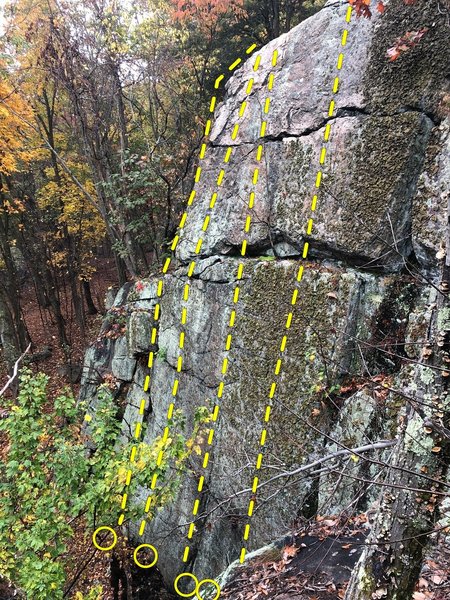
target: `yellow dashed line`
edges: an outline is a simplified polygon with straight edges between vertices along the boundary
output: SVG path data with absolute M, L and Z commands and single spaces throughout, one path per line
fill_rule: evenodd
M 229 70 L 232 71 L 243 61 L 241 60 L 243 59 L 239 58 L 229 66 Z
M 209 207 L 211 210 L 214 207 L 217 199 L 217 192 L 213 193 L 211 199 Z
M 333 89 L 333 93 L 337 93 L 339 89 L 339 77 L 336 77 L 334 83 Z
M 187 302 L 189 297 L 190 289 L 190 282 L 195 272 L 196 262 L 192 261 L 189 266 L 187 274 L 188 280 L 184 287 L 183 296 L 183 301 Z M 179 338 L 179 355 L 177 359 L 177 373 L 181 372 L 183 360 L 182 353 L 185 348 L 186 338 L 185 331 L 181 330 Z M 172 389 L 172 396 L 174 401 L 179 391 L 180 380 L 175 378 Z M 202 226 L 203 234 L 207 231 L 211 221 L 211 217 L 209 214 L 205 216 Z M 199 237 L 196 244 L 195 251 L 196 256 L 200 254 L 204 240 L 203 237 Z M 248 103 L 245 99 L 241 104 L 238 113 L 240 119 L 244 116 Z M 184 329 L 187 321 L 187 308 L 182 306 L 181 319 L 181 323 Z M 217 180 L 217 187 L 221 186 L 225 177 L 225 169 L 221 168 Z M 231 136 L 234 141 L 237 137 L 239 132 L 239 123 L 235 123 L 233 127 Z M 233 147 L 229 146 L 225 153 L 224 162 L 228 163 L 232 155 Z M 214 206 L 218 195 L 216 190 L 213 194 L 209 206 L 211 210 Z M 198 166 L 195 179 L 196 183 L 200 180 L 203 171 Z M 241 63 L 242 59 L 237 59 L 229 68 L 231 72 Z M 172 402 L 167 413 L 167 418 L 170 419 L 173 413 L 174 402 Z M 165 450 L 161 450 L 158 456 L 157 464 L 161 465 Z M 209 107 L 212 113 L 216 106 L 216 97 L 214 96 Z M 209 454 L 205 453 L 203 467 L 206 469 L 209 459 Z M 228 366 L 228 360 L 224 360 L 222 367 L 223 373 L 226 373 Z M 169 428 L 166 427 L 163 438 L 163 442 L 167 441 L 169 434 Z M 156 476 L 152 482 L 152 489 L 155 489 L 158 477 Z M 191 195 L 192 202 L 196 195 L 194 191 Z M 171 259 L 167 259 L 167 270 Z M 183 214 L 183 227 L 186 219 Z M 223 387 L 218 390 L 223 393 Z M 239 291 L 237 291 L 237 301 Z
M 194 507 L 193 508 L 192 513 L 194 516 L 197 515 L 200 502 L 199 499 L 196 499 L 194 503 Z
M 119 517 L 118 522 L 119 527 L 124 522 L 129 488 L 132 474 L 130 470 L 127 474 L 126 487 L 121 499 L 121 506 L 122 512 Z M 156 323 L 160 317 L 160 299 L 163 293 L 163 280 L 161 277 L 157 284 L 157 296 L 158 300 L 154 309 L 153 320 Z M 142 421 L 144 414 L 144 410 L 141 403 L 139 414 L 142 420 L 135 424 L 136 440 L 142 432 Z M 212 123 L 211 119 L 207 119 L 204 135 L 207 139 L 211 131 Z M 167 258 L 164 264 L 162 271 L 163 276 L 167 275 L 171 262 L 171 258 Z M 181 218 L 178 229 L 181 230 L 185 227 L 188 213 L 184 212 Z M 206 143 L 202 143 L 201 149 L 199 155 L 199 160 L 204 160 L 207 148 Z M 210 104 L 210 113 L 214 113 L 217 102 L 217 96 L 213 95 Z M 148 368 L 152 370 L 154 362 L 154 352 L 150 351 L 148 359 Z M 216 79 L 214 87 L 218 90 L 225 77 L 223 73 Z M 199 183 L 202 173 L 200 164 L 196 169 L 195 182 Z M 229 70 L 232 71 L 242 62 L 242 58 L 238 58 L 230 65 Z M 144 391 L 147 392 L 149 388 L 151 373 L 145 376 Z M 157 332 L 157 328 L 153 326 L 151 337 L 152 344 L 156 344 Z M 188 200 L 188 206 L 192 205 L 196 196 L 196 191 L 192 190 Z M 172 243 L 172 252 L 176 249 L 179 238 L 178 232 Z M 251 54 L 257 46 L 254 44 L 245 50 L 247 54 Z M 173 403 L 169 406 L 168 419 L 173 410 Z M 152 482 L 153 489 L 156 485 L 155 478 Z M 145 400 L 143 400 L 144 406 L 145 408 Z M 180 336 L 180 343 L 182 341 Z
M 221 83 L 225 76 L 222 73 L 216 80 L 214 85 L 215 89 L 217 89 L 219 88 Z
M 246 555 L 246 542 L 248 541 L 250 533 L 250 520 L 253 514 L 255 505 L 255 496 L 257 492 L 258 479 L 255 477 L 253 481 L 252 492 L 253 495 L 249 501 L 247 513 L 249 517 L 249 521 L 244 525 L 243 542 L 240 554 L 240 562 L 243 563 Z M 265 408 L 264 421 L 267 425 L 270 421 L 270 417 L 277 384 L 274 380 L 270 386 L 268 396 L 269 400 Z M 312 213 L 316 210 L 318 195 L 322 182 L 323 176 L 322 168 L 319 168 L 316 175 L 315 186 L 316 190 L 313 196 L 311 207 Z M 261 434 L 260 443 L 260 448 L 263 449 L 265 445 L 267 436 L 267 428 L 263 427 Z M 340 78 L 336 76 L 333 83 L 332 90 L 333 95 L 337 94 L 339 90 Z M 325 128 L 324 135 L 324 143 L 328 142 L 331 134 L 331 124 L 328 123 Z M 321 149 L 319 162 L 321 167 L 325 162 L 327 151 L 324 145 Z M 259 452 L 256 462 L 255 469 L 257 472 L 261 469 L 263 458 L 263 453 Z M 284 354 L 287 343 L 287 335 L 284 334 L 281 341 L 280 348 L 280 352 Z M 274 370 L 275 375 L 278 377 L 281 372 L 282 363 L 279 357 Z M 328 116 L 333 117 L 335 109 L 335 102 L 334 98 L 330 101 Z M 296 287 L 293 292 L 291 301 L 292 307 L 296 305 L 298 298 L 298 290 Z M 313 219 L 309 218 L 307 224 L 306 230 L 307 236 L 311 234 L 313 226 Z M 341 70 L 344 58 L 343 54 L 340 50 L 337 63 L 337 69 Z M 301 281 L 303 276 L 304 266 L 300 265 L 296 278 L 297 283 Z M 309 243 L 305 241 L 302 255 L 303 259 L 307 259 L 309 248 Z M 348 32 L 346 28 L 342 35 L 341 44 L 344 48 L 347 42 Z M 290 311 L 286 323 L 287 331 L 291 328 L 293 313 Z M 352 16 L 352 6 L 349 6 L 346 12 L 346 22 L 349 23 Z
M 192 261 L 190 264 L 188 271 L 188 277 L 191 278 L 194 272 L 196 263 L 194 262 L 196 261 Z M 182 315 L 186 315 L 186 309 L 183 309 L 182 311 Z
M 225 355 L 222 362 L 222 379 L 219 384 L 217 394 L 218 401 L 215 406 L 213 416 L 213 421 L 216 422 L 220 412 L 219 402 L 223 394 L 225 382 L 225 376 L 228 371 L 229 365 L 229 357 Z M 236 319 L 236 306 L 238 303 L 240 295 L 240 286 L 236 284 L 233 293 L 233 301 L 234 307 L 231 311 L 230 315 L 229 324 L 230 330 L 234 327 Z M 241 255 L 245 257 L 247 246 L 247 239 L 251 226 L 251 217 L 248 213 L 245 220 L 244 232 L 245 234 L 241 248 Z M 254 170 L 251 178 L 253 187 L 257 185 L 259 178 L 259 165 Z M 244 262 L 239 262 L 236 279 L 241 282 L 244 272 Z M 232 343 L 232 334 L 228 332 L 225 343 L 225 352 L 229 353 Z M 263 159 L 263 144 L 258 144 L 256 159 L 258 163 Z M 248 210 L 252 209 L 254 205 L 255 195 L 254 189 L 249 195 Z M 193 521 L 189 526 L 187 537 L 191 541 L 195 525 Z M 211 427 L 208 438 L 208 448 L 212 445 L 214 433 L 214 428 Z M 207 450 L 204 456 L 203 469 L 207 469 L 210 454 Z M 199 504 L 199 498 L 196 498 L 194 503 L 193 514 L 196 517 Z M 187 544 L 183 558 L 184 563 L 188 560 L 190 546 Z M 278 50 L 273 53 L 272 60 L 272 65 L 276 66 L 278 58 Z M 264 113 L 267 114 L 270 103 L 270 98 L 267 98 L 264 105 Z M 261 137 L 263 137 L 265 132 L 265 127 L 261 127 Z M 260 61 L 258 55 L 255 62 L 259 67 Z M 202 476 L 201 482 L 203 490 L 204 477 Z M 273 78 L 270 80 L 273 86 Z
M 328 116 L 331 117 L 333 116 L 335 107 L 335 102 L 333 99 L 330 103 L 329 107 Z
M 206 231 L 208 227 L 210 219 L 210 217 L 211 216 L 207 215 L 204 220 L 204 222 L 202 228 L 203 231 Z

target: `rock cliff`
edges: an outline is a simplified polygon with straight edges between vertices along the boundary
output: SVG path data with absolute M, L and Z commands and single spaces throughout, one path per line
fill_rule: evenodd
M 159 568 L 168 582 L 187 569 L 201 578 L 215 577 L 239 556 L 250 494 L 237 493 L 251 487 L 267 400 L 295 288 L 299 296 L 278 381 L 260 477 L 261 482 L 284 470 L 289 472 L 340 449 L 397 437 L 398 424 L 408 405 L 401 393 L 411 394 L 411 364 L 423 360 L 422 345 L 427 336 L 447 241 L 450 162 L 448 66 L 449 62 L 448 26 L 438 3 L 419 0 L 412 6 L 392 0 L 383 15 L 351 20 L 346 46 L 341 48 L 347 5 L 332 1 L 317 14 L 259 51 L 261 66 L 255 73 L 253 57 L 227 82 L 225 99 L 218 109 L 200 181 L 170 269 L 165 277 L 157 339 L 150 343 L 153 309 L 157 301 L 157 275 L 137 285 L 128 284 L 117 294 L 102 330 L 115 332 L 87 351 L 81 396 L 95 408 L 96 389 L 106 371 L 118 379 L 117 399 L 125 404 L 124 427 L 137 419 L 141 398 L 147 399 L 146 440 L 162 434 L 177 368 L 182 308 L 187 310 L 182 370 L 176 402 L 190 417 L 198 405 L 217 403 L 218 385 L 224 380 L 219 416 L 200 502 L 199 520 L 187 566 L 181 562 L 202 462 L 194 466 L 175 503 L 161 512 L 146 528 L 145 540 L 159 548 Z M 285 534 L 294 523 L 319 514 L 364 511 L 380 494 L 379 488 L 359 482 L 377 476 L 379 465 L 346 457 L 337 472 L 328 472 L 275 481 L 260 489 L 248 547 L 255 549 Z M 401 34 L 428 26 L 421 43 L 391 63 L 385 53 Z M 313 215 L 310 208 L 327 124 L 332 124 L 317 205 Z M 345 54 L 333 115 L 328 112 L 340 49 Z M 157 353 L 149 391 L 143 392 L 149 350 Z M 263 161 L 256 162 L 261 120 L 266 119 Z M 216 184 L 228 147 L 233 149 L 222 186 Z M 302 281 L 296 281 L 305 241 L 310 245 Z M 248 101 L 237 137 L 232 132 L 242 101 Z M 275 75 L 269 111 L 264 114 L 269 73 Z M 231 349 L 225 347 L 232 310 L 236 311 Z M 374 452 L 377 461 L 387 460 L 390 449 Z M 191 282 L 188 301 L 182 300 L 186 281 Z M 188 278 L 189 261 L 196 260 L 195 272 Z M 241 256 L 242 239 L 248 239 L 246 257 Z M 228 372 L 222 377 L 223 357 L 228 357 Z M 274 50 L 278 50 L 277 67 L 270 66 Z M 250 96 L 246 95 L 249 78 L 255 78 Z M 247 235 L 244 230 L 248 214 L 253 219 Z M 254 191 L 254 207 L 249 210 L 246 202 Z M 203 234 L 205 214 L 210 216 L 208 231 Z M 198 237 L 204 238 L 200 253 L 196 252 Z M 311 215 L 314 219 L 313 231 L 306 232 Z M 259 179 L 252 183 L 252 175 L 259 166 Z M 234 296 L 237 283 L 241 289 L 237 304 Z M 217 200 L 211 209 L 211 196 L 217 191 Z M 135 526 L 129 532 L 138 539 Z

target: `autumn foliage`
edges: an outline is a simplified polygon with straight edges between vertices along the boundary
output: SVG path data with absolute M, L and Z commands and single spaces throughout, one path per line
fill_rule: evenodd
M 428 32 L 428 28 L 424 27 L 416 31 L 409 31 L 396 39 L 394 45 L 387 50 L 386 55 L 391 62 L 396 60 L 404 53 L 412 49 L 420 42 L 424 35 Z M 371 8 L 372 0 L 349 0 L 349 2 L 354 8 L 358 17 L 370 18 L 372 14 Z M 383 0 L 377 0 L 376 7 L 377 11 L 381 14 L 385 14 L 386 6 Z M 403 0 L 405 5 L 413 5 L 416 0 Z
M 27 127 L 26 122 L 32 119 L 32 109 L 7 81 L 0 78 L 0 173 L 8 176 L 20 170 L 31 160 L 37 156 L 36 150 L 31 148 L 27 142 L 32 131 Z
M 226 15 L 233 17 L 244 12 L 244 0 L 172 0 L 173 9 L 172 13 L 173 19 L 181 21 L 194 20 L 203 28 L 209 28 L 217 24 L 218 21 Z
M 372 4 L 372 0 L 349 0 L 349 4 L 353 6 L 355 10 L 358 17 L 362 16 L 368 18 L 372 16 L 371 6 Z M 383 0 L 377 0 L 376 4 L 376 8 L 378 12 L 382 14 L 385 12 L 386 6 Z M 415 3 L 415 0 L 403 0 L 404 4 L 411 5 Z
M 420 41 L 424 35 L 428 32 L 428 28 L 425 27 L 417 31 L 411 31 L 400 37 L 395 41 L 395 45 L 387 50 L 387 55 L 390 61 L 394 61 L 398 59 L 402 53 L 406 52 L 411 49 L 415 47 Z

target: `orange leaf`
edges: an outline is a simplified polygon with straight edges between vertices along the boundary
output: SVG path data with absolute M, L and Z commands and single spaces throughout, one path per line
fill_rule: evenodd
M 283 553 L 283 557 L 284 561 L 287 557 L 292 557 L 296 555 L 298 550 L 299 549 L 295 546 L 293 545 L 289 546 L 289 545 L 285 547 Z

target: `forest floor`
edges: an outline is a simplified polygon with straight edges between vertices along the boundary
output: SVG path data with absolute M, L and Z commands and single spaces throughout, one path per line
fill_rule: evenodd
M 362 551 L 368 531 L 366 515 L 362 514 L 354 518 L 344 520 L 335 516 L 317 518 L 315 522 L 309 523 L 307 529 L 301 530 L 286 539 L 286 544 L 281 549 L 281 556 L 276 560 L 255 560 L 236 572 L 231 581 L 223 590 L 221 596 L 222 600 L 343 600 L 351 571 Z M 441 536 L 435 540 L 422 569 L 421 575 L 411 600 L 448 600 L 450 596 L 450 539 Z M 388 600 L 383 589 L 379 589 L 379 600 Z
M 87 315 L 84 334 L 76 323 L 71 304 L 69 290 L 62 287 L 61 297 L 62 311 L 66 323 L 67 335 L 70 347 L 67 356 L 59 345 L 56 326 L 49 310 L 41 308 L 36 299 L 35 291 L 32 285 L 25 285 L 21 292 L 21 300 L 23 308 L 23 315 L 31 340 L 32 345 L 30 353 L 34 354 L 46 351 L 51 347 L 51 355 L 41 361 L 27 363 L 34 372 L 43 372 L 49 376 L 48 387 L 50 398 L 69 385 L 76 396 L 79 386 L 68 381 L 63 368 L 69 360 L 74 365 L 82 365 L 85 350 L 97 337 L 105 309 L 105 298 L 109 287 L 118 288 L 113 259 L 102 259 L 96 261 L 97 270 L 90 283 L 93 299 L 98 311 L 98 315 Z M 0 369 L 0 381 L 5 381 L 8 377 L 3 365 Z

